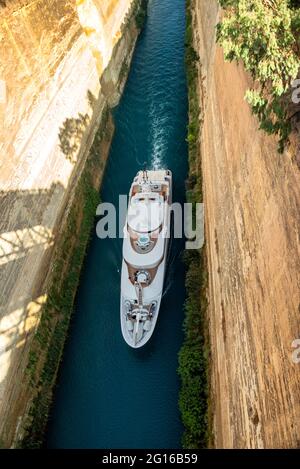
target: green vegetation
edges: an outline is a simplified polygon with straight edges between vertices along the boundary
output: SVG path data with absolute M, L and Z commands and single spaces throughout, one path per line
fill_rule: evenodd
M 42 310 L 41 320 L 35 335 L 29 357 L 27 372 L 30 384 L 36 391 L 29 413 L 28 427 L 24 438 L 21 444 L 22 448 L 37 448 L 41 446 L 50 406 L 52 399 L 52 391 L 55 381 L 73 309 L 75 295 L 79 281 L 81 269 L 93 224 L 97 206 L 100 200 L 98 191 L 95 187 L 93 176 L 103 164 L 99 155 L 99 144 L 105 138 L 107 139 L 106 131 L 109 114 L 107 110 L 103 116 L 103 120 L 95 137 L 86 166 L 77 186 L 73 202 L 68 212 L 61 239 L 56 243 L 59 247 L 55 252 L 50 286 L 48 290 L 48 299 Z
M 141 30 L 144 25 L 147 13 L 147 8 L 148 0 L 139 0 L 139 2 L 140 4 L 135 17 L 136 24 L 137 28 Z
M 179 353 L 179 366 L 178 370 L 181 380 L 181 387 L 179 399 L 179 405 L 185 430 L 182 441 L 184 449 L 195 449 L 208 447 L 208 338 L 206 322 L 207 299 L 206 301 L 207 272 L 204 251 L 185 251 L 184 258 L 187 267 L 186 282 L 187 297 L 185 305 L 185 316 L 184 327 L 185 337 L 183 345 Z M 200 69 L 199 58 L 193 46 L 192 10 L 194 6 L 194 0 L 187 0 L 186 52 L 186 68 L 189 98 L 189 119 L 188 132 L 189 160 L 189 178 L 187 182 L 187 200 L 195 204 L 202 201 L 202 189 L 199 139 L 201 130 L 201 108 L 198 89 L 199 85 Z
M 185 306 L 185 320 L 184 324 L 185 338 L 184 343 L 179 354 L 179 373 L 181 380 L 181 388 L 179 400 L 179 405 L 185 430 L 182 442 L 184 448 L 189 449 L 207 448 L 208 440 L 208 421 L 207 417 L 208 403 L 208 379 L 207 375 L 208 361 L 208 353 L 206 331 L 206 311 L 207 307 L 206 296 L 206 286 L 207 282 L 206 273 L 206 268 L 203 255 L 197 251 L 186 251 L 185 256 L 185 261 L 188 267 L 186 279 L 187 298 Z
M 277 135 L 279 139 L 279 149 L 281 153 L 288 141 L 296 111 L 292 104 L 291 93 L 291 81 L 298 76 L 300 65 L 300 0 L 218 0 L 224 11 L 224 17 L 217 27 L 217 39 L 224 49 L 225 58 L 230 61 L 234 60 L 243 62 L 245 69 L 249 71 L 254 81 L 253 89 L 249 89 L 246 94 L 246 98 L 250 105 L 254 114 L 258 116 L 261 128 L 268 133 Z
M 123 35 L 125 31 L 132 23 L 132 18 L 134 18 L 137 29 L 140 30 L 143 28 L 145 21 L 147 13 L 147 10 L 148 0 L 134 0 L 130 9 L 126 16 L 123 24 L 121 30 L 122 28 L 122 31 Z
M 193 46 L 193 36 L 192 13 L 192 8 L 193 0 L 187 0 L 186 15 L 186 31 L 185 44 L 186 52 L 185 57 L 188 89 L 189 95 L 189 115 L 188 136 L 187 138 L 189 146 L 189 152 L 190 174 L 195 174 L 198 157 L 199 140 L 201 120 L 200 119 L 200 108 L 199 95 L 197 90 L 198 84 L 198 71 L 199 57 Z
M 121 70 L 119 76 L 119 82 L 122 83 L 127 78 L 129 71 L 130 66 L 125 60 L 122 65 Z

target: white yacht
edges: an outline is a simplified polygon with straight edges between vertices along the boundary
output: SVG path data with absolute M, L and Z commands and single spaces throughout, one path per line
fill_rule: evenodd
M 124 229 L 123 252 L 121 283 L 121 306 L 120 304 L 122 334 L 128 345 L 134 348 L 142 347 L 150 338 L 154 330 L 158 317 L 163 290 L 164 279 L 167 257 L 167 251 L 170 234 L 170 208 L 172 201 L 172 173 L 168 170 L 161 170 L 157 171 L 140 171 L 134 179 L 130 190 L 127 216 Z

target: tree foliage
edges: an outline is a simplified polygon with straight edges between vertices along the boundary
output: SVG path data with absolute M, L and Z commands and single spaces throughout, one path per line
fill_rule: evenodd
M 217 39 L 224 49 L 225 58 L 230 61 L 242 61 L 247 71 L 249 71 L 254 81 L 253 89 L 249 89 L 246 94 L 246 98 L 260 121 L 261 128 L 269 133 L 279 135 L 279 147 L 282 152 L 291 131 L 291 118 L 293 113 L 291 109 L 291 81 L 297 77 L 300 69 L 300 44 L 299 40 L 300 24 L 300 0 L 218 0 L 224 11 L 224 17 L 217 27 Z

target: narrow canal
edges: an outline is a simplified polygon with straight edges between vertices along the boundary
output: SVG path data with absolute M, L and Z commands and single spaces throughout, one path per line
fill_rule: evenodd
M 133 350 L 128 347 L 122 337 L 119 316 L 120 286 L 120 271 L 122 256 L 122 239 L 99 240 L 94 234 L 88 251 L 75 304 L 74 313 L 61 367 L 48 429 L 47 446 L 54 448 L 180 448 L 182 429 L 178 407 L 179 380 L 177 374 L 177 355 L 183 339 L 184 268 L 181 259 L 184 240 L 172 240 L 164 294 L 156 330 L 151 340 L 143 349 Z M 138 41 L 128 81 L 121 101 L 114 113 L 116 128 L 101 193 L 102 200 L 117 205 L 119 194 L 127 194 L 134 175 L 146 164 L 147 168 L 168 168 L 172 170 L 174 179 L 174 201 L 183 203 L 185 199 L 185 181 L 187 173 L 187 147 L 186 142 L 187 110 L 187 94 L 184 63 L 185 0 L 149 0 L 147 23 Z

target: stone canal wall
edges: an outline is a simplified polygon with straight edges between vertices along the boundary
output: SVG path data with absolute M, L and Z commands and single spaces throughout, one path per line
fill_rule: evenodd
M 283 155 L 278 154 L 276 140 L 257 129 L 259 125 L 244 98 L 245 91 L 252 84 L 241 63 L 224 63 L 223 50 L 216 46 L 215 35 L 220 13 L 217 0 L 195 0 L 193 12 L 194 47 L 199 55 L 199 91 L 202 103 L 201 116 L 203 123 L 199 142 L 202 168 L 206 226 L 206 242 L 209 276 L 209 308 L 212 367 L 212 386 L 211 401 L 215 446 L 219 448 L 254 448 L 299 447 L 300 437 L 300 365 L 292 361 L 292 342 L 300 337 L 299 296 L 300 273 L 299 238 L 300 194 L 300 175 L 295 156 L 299 153 L 297 136 L 293 136 L 293 143 Z
M 57 306 L 49 311 L 49 292 L 54 279 L 63 290 L 65 273 L 70 269 L 71 256 L 75 256 L 85 209 L 85 198 L 92 196 L 85 185 L 99 188 L 113 128 L 108 108 L 118 102 L 126 77 L 138 32 L 136 17 L 141 5 L 141 0 L 36 0 L 0 1 L 0 43 L 1 47 L 0 70 L 0 325 L 0 445 L 6 447 L 18 445 L 24 434 L 24 427 L 36 420 L 36 410 L 32 400 L 47 382 L 43 379 L 49 344 L 61 313 L 61 308 Z M 76 276 L 80 270 L 88 235 L 80 240 L 80 255 L 77 261 Z M 74 221 L 72 239 L 69 224 L 75 206 L 79 220 Z M 40 318 L 46 308 L 48 316 L 46 333 Z M 36 338 L 33 350 L 33 337 L 41 339 L 43 351 L 39 350 Z M 84 224 L 85 235 L 89 230 L 92 218 Z M 71 301 L 76 291 L 76 280 L 72 284 Z M 96 134 L 96 138 L 91 155 L 89 151 Z M 60 351 L 63 342 L 60 338 L 57 343 Z M 62 246 L 68 246 L 67 251 L 62 252 Z M 63 265 L 59 264 L 59 256 L 63 258 Z M 53 375 L 47 386 L 53 385 Z

